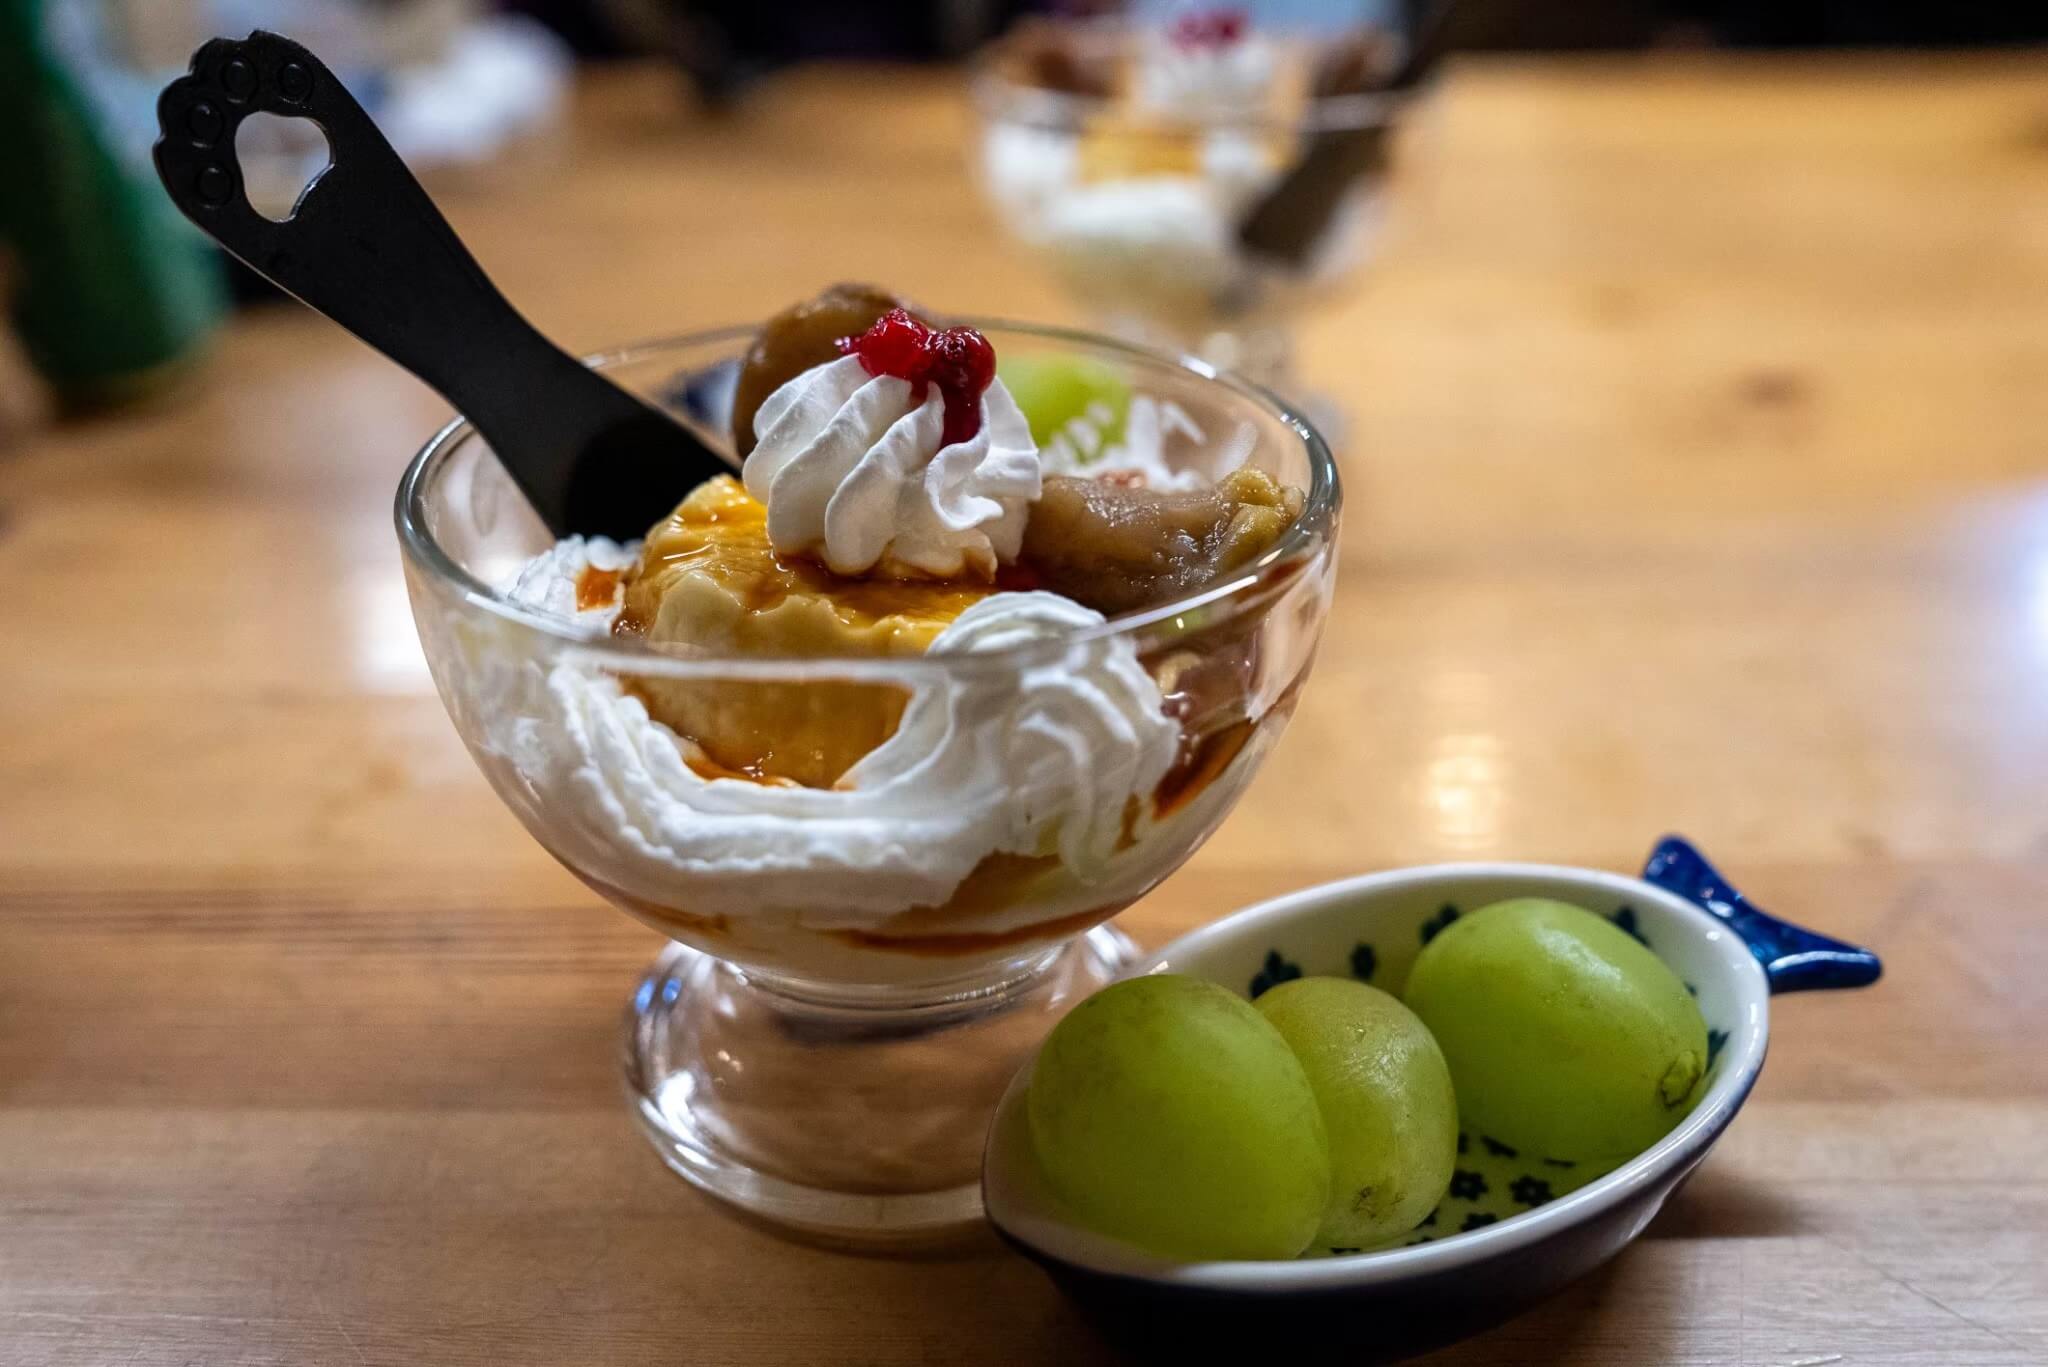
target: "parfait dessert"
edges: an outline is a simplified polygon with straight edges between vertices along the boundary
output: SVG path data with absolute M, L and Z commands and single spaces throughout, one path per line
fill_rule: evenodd
M 542 844 L 588 885 L 676 942 L 635 1000 L 627 1065 L 642 1122 L 672 1166 L 722 1197 L 797 1229 L 847 1239 L 915 1236 L 971 1216 L 981 1132 L 1003 1082 L 1061 1008 L 1121 968 L 1123 943 L 1098 925 L 1154 886 L 1215 828 L 1292 708 L 1328 598 L 1335 491 L 1326 451 L 1268 400 L 1170 364 L 1049 334 L 1021 334 L 1013 357 L 975 327 L 941 325 L 881 290 L 843 285 L 783 312 L 740 347 L 706 338 L 659 362 L 700 421 L 727 422 L 741 464 L 698 487 L 636 543 L 574 537 L 546 545 L 452 430 L 416 461 L 400 504 L 416 612 L 441 691 L 481 767 Z

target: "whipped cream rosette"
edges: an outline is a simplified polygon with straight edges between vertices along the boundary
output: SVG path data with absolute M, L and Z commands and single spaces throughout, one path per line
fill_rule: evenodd
M 1041 489 L 1041 465 L 1027 422 L 999 379 L 981 395 L 979 429 L 964 441 L 944 441 L 945 399 L 937 385 L 919 385 L 893 375 L 872 375 L 860 356 L 850 355 L 802 374 L 768 396 L 754 421 L 758 443 L 745 464 L 745 487 L 768 508 L 769 535 L 778 552 L 812 555 L 838 574 L 948 579 L 970 574 L 990 579 L 1001 561 L 1015 560 L 1029 506 Z

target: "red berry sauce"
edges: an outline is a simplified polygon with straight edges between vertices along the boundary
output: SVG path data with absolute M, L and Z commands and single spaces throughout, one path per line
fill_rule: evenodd
M 971 439 L 980 429 L 980 398 L 996 377 L 996 357 L 988 340 L 975 329 L 962 326 L 935 331 L 903 309 L 896 308 L 883 315 L 864 335 L 839 339 L 839 351 L 859 357 L 865 370 L 872 376 L 892 376 L 912 383 L 915 402 L 923 403 L 929 383 L 938 385 L 944 404 L 943 440 L 948 445 Z
M 1180 48 L 1193 50 L 1227 48 L 1244 39 L 1249 27 L 1249 16 L 1244 9 L 1218 8 L 1185 14 L 1174 23 L 1170 32 L 1171 39 Z

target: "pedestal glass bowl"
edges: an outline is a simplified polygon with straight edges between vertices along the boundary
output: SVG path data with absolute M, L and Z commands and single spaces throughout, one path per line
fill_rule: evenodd
M 1164 459 L 1178 471 L 1241 458 L 1307 493 L 1300 518 L 1260 556 L 1191 596 L 1066 636 L 977 652 L 900 658 L 741 656 L 600 635 L 518 605 L 499 586 L 553 542 L 479 438 L 460 420 L 438 432 L 405 472 L 395 509 L 409 591 L 425 655 L 450 716 L 492 787 L 546 850 L 601 896 L 671 939 L 627 1008 L 624 1072 L 636 1118 L 667 1164 L 697 1186 L 789 1232 L 849 1244 L 929 1240 L 978 1216 L 977 1168 L 987 1121 L 1007 1081 L 1061 1011 L 1128 965 L 1129 943 L 1103 923 L 1166 877 L 1218 826 L 1278 736 L 1308 672 L 1332 587 L 1339 498 L 1334 463 L 1319 436 L 1271 395 L 1204 367 L 1079 334 L 978 322 L 1003 357 L 1065 357 L 1119 374 L 1139 401 L 1176 411 Z M 979 804 L 997 815 L 1037 780 L 1002 738 L 964 787 L 915 784 L 888 810 L 840 811 L 833 793 L 802 791 L 804 854 L 781 868 L 684 858 L 648 833 L 631 787 L 680 764 L 674 737 L 618 700 L 665 690 L 791 725 L 1026 696 L 1108 654 L 1143 672 L 1136 684 L 1179 728 L 1179 750 L 1165 778 L 1112 813 L 1082 811 L 1084 785 L 1037 793 L 1063 814 L 1039 850 L 973 853 L 940 884 L 911 892 L 895 866 L 935 830 L 955 833 Z M 593 360 L 628 386 L 710 423 L 720 421 L 749 332 L 733 329 L 630 348 Z M 1061 845 L 1085 821 L 1100 839 L 1099 859 L 1072 860 Z

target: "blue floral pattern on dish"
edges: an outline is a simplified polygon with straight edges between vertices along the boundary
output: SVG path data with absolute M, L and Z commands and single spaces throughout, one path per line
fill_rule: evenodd
M 1548 1204 L 1592 1182 L 1619 1166 L 1619 1161 L 1590 1161 L 1525 1152 L 1496 1137 L 1475 1132 L 1459 1133 L 1457 1166 L 1442 1204 L 1416 1228 L 1383 1246 L 1413 1246 L 1479 1229 Z M 1248 995 L 1254 998 L 1280 984 L 1317 972 L 1329 972 L 1369 983 L 1381 979 L 1397 994 L 1413 952 L 1395 949 L 1391 966 L 1373 943 L 1358 940 L 1343 956 L 1343 968 L 1326 967 L 1318 955 L 1299 955 L 1280 945 L 1269 946 L 1248 985 Z M 1462 915 L 1461 907 L 1447 901 L 1426 914 L 1417 924 L 1417 941 L 1423 946 Z M 1613 924 L 1655 952 L 1635 909 L 1624 904 L 1608 916 Z M 1710 1074 L 1730 1036 L 1725 1028 L 1708 1029 Z M 1318 1251 L 1326 1257 L 1370 1250 L 1332 1247 Z
M 1421 943 L 1427 945 L 1439 933 L 1457 919 L 1461 913 L 1455 905 L 1446 902 L 1434 916 L 1423 922 L 1419 931 Z
M 1268 952 L 1260 971 L 1250 981 L 1248 995 L 1254 999 L 1281 983 L 1302 977 L 1303 973 L 1299 964 L 1288 960 L 1282 956 L 1277 949 Z

